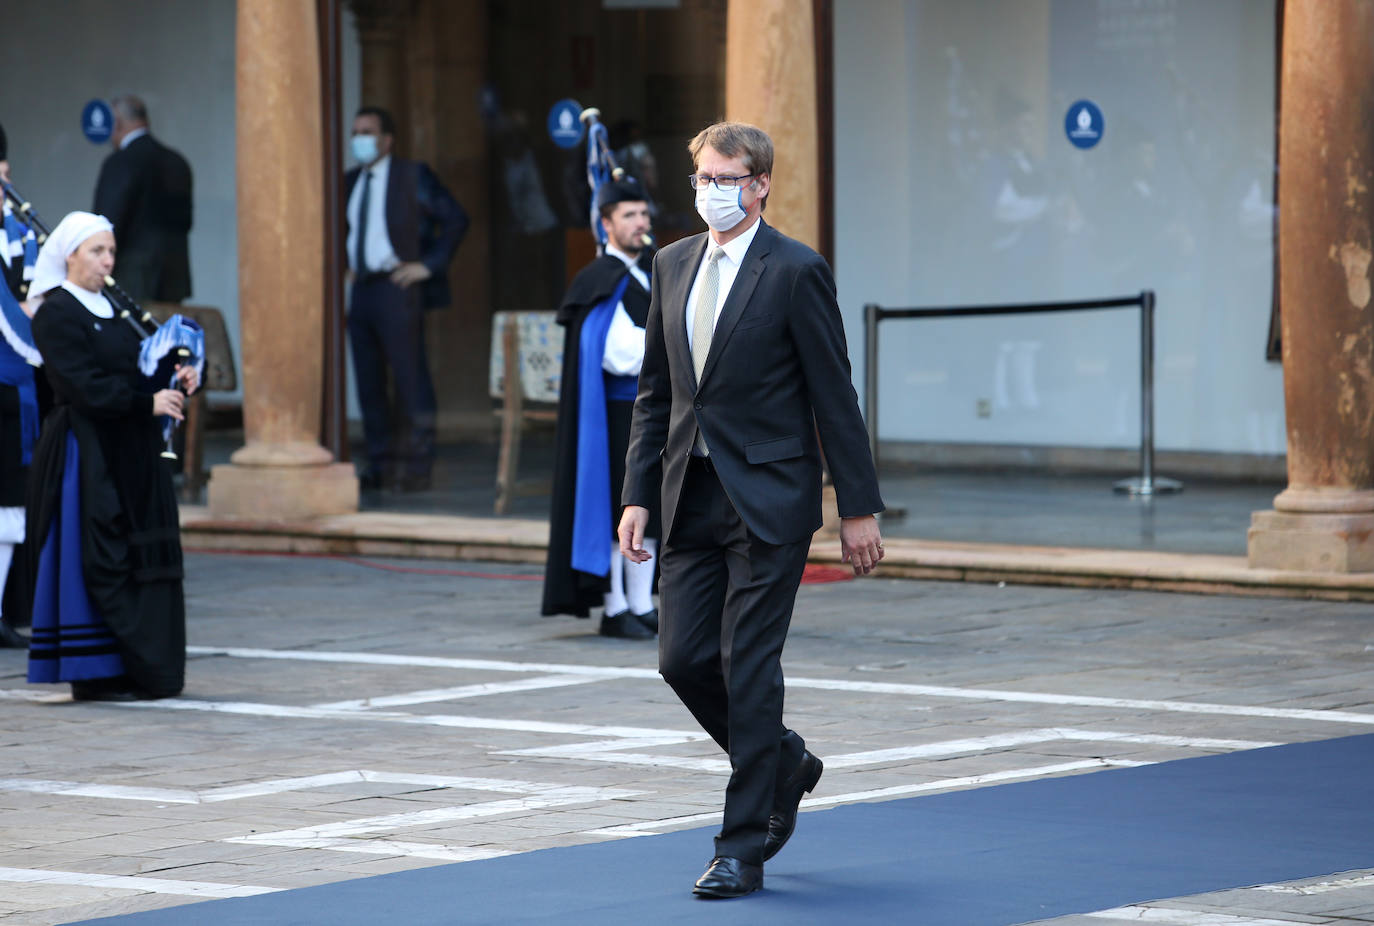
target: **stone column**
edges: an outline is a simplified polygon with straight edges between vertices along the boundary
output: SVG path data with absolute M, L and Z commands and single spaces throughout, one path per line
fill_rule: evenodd
M 769 133 L 775 145 L 775 165 L 765 219 L 786 234 L 816 248 L 820 247 L 818 199 L 816 194 L 819 187 L 814 30 L 812 0 L 731 0 L 728 7 L 726 57 L 726 111 L 727 119 L 755 124 Z
M 1282 268 L 1280 295 L 1288 450 L 1288 488 L 1275 498 L 1274 510 L 1254 513 L 1249 534 L 1249 562 L 1256 567 L 1333 572 L 1374 572 L 1374 319 L 1370 275 L 1374 202 L 1374 3 L 1369 0 L 1290 0 L 1285 7 L 1281 85 L 1279 243 Z
M 357 511 L 359 487 L 351 465 L 334 463 L 332 455 L 319 444 L 323 321 L 323 199 L 320 84 L 315 0 L 238 0 L 236 47 L 237 192 L 243 403 L 246 444 L 232 455 L 230 464 L 213 467 L 208 495 L 210 511 L 217 516 L 287 519 Z

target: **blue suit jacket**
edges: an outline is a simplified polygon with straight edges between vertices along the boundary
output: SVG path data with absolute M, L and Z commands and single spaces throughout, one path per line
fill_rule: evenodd
M 433 275 L 421 285 L 422 304 L 427 309 L 448 306 L 451 301 L 451 291 L 447 273 L 448 266 L 470 223 L 467 213 L 443 186 L 430 168 L 422 162 L 400 158 L 392 155 L 389 171 L 385 207 L 388 235 L 399 259 L 404 262 L 421 261 Z M 362 170 L 356 166 L 345 174 L 343 189 L 344 215 L 347 224 L 346 204 Z

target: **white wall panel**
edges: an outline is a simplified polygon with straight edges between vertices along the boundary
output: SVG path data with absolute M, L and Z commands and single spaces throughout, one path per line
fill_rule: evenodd
M 1256 0 L 836 0 L 836 274 L 856 368 L 856 384 L 862 384 L 862 304 L 898 306 L 1083 299 L 1157 290 L 1156 433 L 1160 449 L 1276 454 L 1285 452 L 1281 367 L 1264 359 L 1272 282 L 1275 20 L 1273 3 Z M 884 323 L 880 357 L 880 432 L 885 439 L 1106 447 L 1130 446 L 1139 440 L 1138 315 L 1118 310 L 1091 314 Z M 1088 98 L 1104 110 L 1105 134 L 1098 147 L 1084 151 L 1069 144 L 1063 122 L 1072 101 Z M 980 399 L 991 405 L 990 418 L 976 415 Z

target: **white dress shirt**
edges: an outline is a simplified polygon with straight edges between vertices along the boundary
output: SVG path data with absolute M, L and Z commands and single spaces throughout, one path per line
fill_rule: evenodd
M 386 197 L 389 174 L 390 154 L 361 170 L 350 194 L 347 207 L 348 234 L 346 244 L 350 268 L 357 274 L 362 269 L 354 266 L 357 252 L 357 238 L 362 191 L 365 175 L 370 172 L 372 176 L 369 194 L 369 206 L 367 236 L 364 243 L 366 267 L 366 272 L 389 272 L 401 264 L 388 235 L 386 220 Z
M 759 217 L 747 231 L 720 247 L 708 236 L 707 244 L 688 297 L 685 320 L 689 351 L 692 346 L 697 297 L 702 284 L 709 257 L 713 249 L 721 247 L 725 253 L 719 258 L 719 287 L 714 312 L 713 327 L 719 321 L 720 314 L 739 271 L 742 261 L 763 221 Z
M 622 301 L 617 304 L 607 335 L 602 366 L 605 371 L 618 376 L 637 376 L 641 370 L 645 351 L 645 329 L 637 326 L 629 316 Z M 606 254 L 616 257 L 627 265 L 630 273 L 647 291 L 649 287 L 649 278 L 632 257 L 608 242 L 606 246 Z

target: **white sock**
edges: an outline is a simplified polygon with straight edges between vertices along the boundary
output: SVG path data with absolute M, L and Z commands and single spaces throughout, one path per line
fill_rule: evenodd
M 635 563 L 627 560 L 624 567 L 626 571 L 625 584 L 629 608 L 636 614 L 645 614 L 653 610 L 652 585 L 656 561 L 655 557 L 657 545 L 657 540 L 645 538 L 642 545 L 652 558 L 642 563 Z
M 619 549 L 619 541 L 613 541 L 610 563 L 610 589 L 604 597 L 604 609 L 607 616 L 615 615 L 625 611 L 628 607 L 624 586 L 624 569 L 626 562 Z
M 0 543 L 0 591 L 2 591 L 6 582 L 12 559 L 13 551 L 15 544 L 11 543 Z M 2 614 L 3 602 L 0 600 L 0 619 L 2 619 Z

